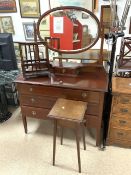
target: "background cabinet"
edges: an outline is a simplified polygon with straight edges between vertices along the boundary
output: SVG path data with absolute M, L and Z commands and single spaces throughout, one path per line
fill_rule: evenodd
M 113 144 L 117 144 L 126 147 L 131 147 L 131 78 L 122 78 L 114 77 L 113 80 L 112 89 L 113 95 L 111 112 L 109 126 L 108 139 L 108 143 L 109 145 Z

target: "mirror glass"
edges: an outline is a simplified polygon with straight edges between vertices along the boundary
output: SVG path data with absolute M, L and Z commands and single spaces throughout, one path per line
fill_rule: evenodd
M 98 41 L 99 37 L 99 21 L 95 15 L 91 12 L 83 8 L 75 7 L 59 7 L 49 11 L 45 14 L 42 15 L 38 21 L 37 25 L 38 31 L 38 36 L 41 40 L 45 40 L 47 41 L 47 45 L 50 49 L 61 52 L 65 53 L 72 52 L 72 53 L 81 52 L 90 48 Z

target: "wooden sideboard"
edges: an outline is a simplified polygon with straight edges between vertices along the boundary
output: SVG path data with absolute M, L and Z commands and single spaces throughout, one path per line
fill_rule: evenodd
M 112 101 L 112 105 L 110 117 L 108 134 L 107 143 L 109 145 L 116 144 L 125 147 L 131 147 L 131 78 L 123 78 L 113 77 L 112 84 L 112 92 L 113 96 Z
M 36 118 L 45 119 L 47 115 L 57 99 L 58 98 L 65 98 L 75 100 L 79 100 L 88 102 L 88 105 L 87 110 L 85 116 L 87 122 L 86 123 L 87 127 L 95 128 L 96 130 L 96 145 L 99 146 L 101 142 L 101 135 L 100 137 L 101 131 L 102 117 L 105 92 L 107 92 L 108 82 L 108 77 L 106 73 L 105 72 L 104 68 L 100 67 L 102 68 L 97 68 L 97 70 L 93 72 L 83 73 L 76 77 L 60 76 L 51 76 L 51 78 L 45 77 L 33 78 L 27 79 L 29 80 L 24 80 L 23 76 L 21 75 L 16 79 L 17 89 L 18 89 L 21 109 L 25 133 L 27 133 L 27 124 L 26 117 L 32 117 Z

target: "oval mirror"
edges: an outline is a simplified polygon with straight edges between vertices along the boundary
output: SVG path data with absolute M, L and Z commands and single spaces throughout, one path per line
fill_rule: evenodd
M 49 49 L 59 52 L 66 53 L 76 53 L 84 51 L 90 48 L 95 45 L 99 38 L 100 32 L 100 26 L 98 18 L 90 11 L 83 8 L 70 6 L 64 6 L 62 7 L 58 7 L 50 10 L 45 13 L 38 19 L 37 26 L 37 32 L 38 36 L 41 41 L 47 41 L 47 45 Z

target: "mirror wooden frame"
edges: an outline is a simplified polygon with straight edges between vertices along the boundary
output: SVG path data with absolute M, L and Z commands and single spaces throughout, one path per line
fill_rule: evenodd
M 49 10 L 40 16 L 37 23 L 36 28 L 37 28 L 36 31 L 37 35 L 41 42 L 42 41 L 46 41 L 41 37 L 40 32 L 40 24 L 43 19 L 44 18 L 52 12 L 59 11 L 57 10 L 71 9 L 71 10 L 73 9 L 78 10 L 84 12 L 88 14 L 96 21 L 98 28 L 98 34 L 94 41 L 95 42 L 93 42 L 89 45 L 87 47 L 76 50 L 60 50 L 50 47 L 47 43 L 47 47 L 52 50 L 60 53 L 66 53 L 71 54 L 83 52 L 89 49 L 95 45 L 99 39 L 100 37 L 100 23 L 97 17 L 90 11 L 86 9 L 80 7 L 72 6 L 64 6 L 62 7 L 57 7 L 50 10 Z

